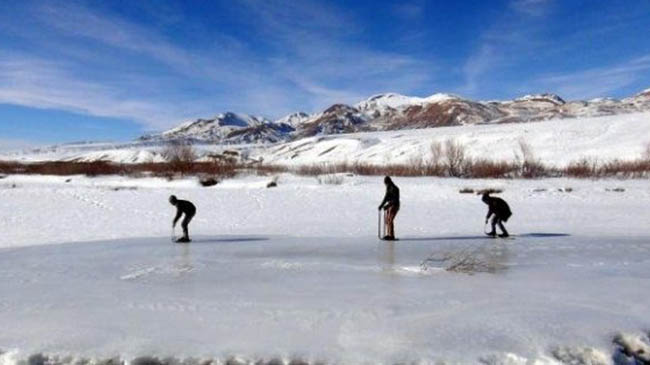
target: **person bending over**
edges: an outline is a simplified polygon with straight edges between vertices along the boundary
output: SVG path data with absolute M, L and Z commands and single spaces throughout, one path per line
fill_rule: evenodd
M 171 195 L 169 198 L 170 203 L 177 208 L 177 213 L 173 221 L 173 228 L 175 228 L 176 224 L 183 214 L 184 216 L 181 226 L 183 230 L 183 236 L 175 242 L 190 242 L 188 231 L 188 226 L 190 222 L 194 216 L 196 212 L 196 207 L 191 202 L 184 200 L 179 200 L 175 195 Z
M 492 231 L 486 234 L 494 238 L 496 235 L 496 226 L 498 225 L 502 232 L 499 236 L 502 237 L 508 237 L 509 235 L 503 223 L 507 221 L 512 214 L 509 206 L 503 199 L 496 197 L 491 197 L 489 191 L 482 194 L 482 200 L 489 208 L 485 221 L 486 225 L 491 215 L 493 217 L 491 223 Z

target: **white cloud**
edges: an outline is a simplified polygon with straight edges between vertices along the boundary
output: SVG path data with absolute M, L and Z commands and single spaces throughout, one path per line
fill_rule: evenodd
M 124 97 L 121 89 L 82 80 L 65 71 L 62 65 L 54 62 L 14 57 L 2 57 L 0 61 L 0 103 L 14 104 L 40 108 L 54 108 L 99 116 L 112 117 L 132 118 L 146 123 L 151 126 L 158 126 L 165 125 L 180 115 L 169 106 L 165 107 L 155 102 Z
M 511 6 L 517 11 L 525 14 L 531 16 L 540 16 L 545 15 L 552 0 L 515 0 L 511 2 Z
M 494 77 L 495 70 L 519 62 L 522 56 L 530 55 L 531 50 L 545 47 L 545 42 L 536 37 L 540 20 L 544 20 L 541 16 L 545 15 L 552 0 L 513 0 L 509 3 L 508 10 L 502 16 L 496 19 L 490 27 L 480 33 L 478 44 L 474 52 L 469 55 L 462 69 L 465 80 L 463 85 L 459 88 L 459 92 L 471 96 L 481 90 L 483 85 L 482 80 L 484 76 Z
M 167 128 L 182 119 L 203 116 L 228 110 L 275 117 L 301 109 L 307 112 L 314 112 L 335 102 L 354 103 L 371 94 L 386 91 L 407 92 L 431 82 L 431 74 L 435 68 L 429 60 L 425 62 L 406 55 L 373 49 L 354 41 L 354 35 L 360 31 L 357 21 L 343 10 L 324 3 L 309 1 L 288 2 L 243 0 L 233 4 L 233 8 L 240 6 L 252 32 L 257 32 L 271 52 L 260 54 L 241 41 L 225 35 L 216 34 L 214 44 L 201 48 L 189 48 L 173 42 L 154 30 L 113 15 L 103 13 L 72 3 L 36 5 L 31 14 L 49 38 L 32 33 L 24 35 L 34 51 L 20 54 L 7 49 L 0 58 L 0 102 L 43 108 L 55 108 L 101 116 L 128 118 L 155 129 Z M 64 50 L 55 50 L 58 56 L 48 60 L 40 50 L 59 40 L 63 42 Z M 131 66 L 114 66 L 133 60 L 152 67 L 125 73 Z M 186 96 L 184 89 L 200 90 L 201 97 Z M 19 33 L 23 28 L 22 23 L 15 21 L 13 30 Z
M 639 81 L 640 75 L 645 75 L 645 72 L 650 71 L 650 54 L 607 67 L 595 68 L 577 72 L 571 72 L 544 76 L 535 81 L 542 87 L 549 90 L 553 90 L 564 97 L 571 99 L 576 99 L 600 97 L 608 95 L 615 91 Z

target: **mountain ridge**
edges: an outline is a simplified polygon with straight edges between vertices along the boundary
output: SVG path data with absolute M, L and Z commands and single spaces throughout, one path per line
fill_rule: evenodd
M 602 98 L 568 101 L 553 93 L 528 94 L 511 100 L 493 101 L 476 101 L 445 93 L 438 93 L 425 97 L 406 96 L 396 93 L 376 94 L 353 105 L 335 104 L 318 113 L 295 112 L 274 121 L 262 117 L 230 112 L 221 113 L 212 118 L 190 120 L 162 133 L 145 135 L 139 138 L 140 141 L 154 141 L 161 142 L 178 139 L 206 143 L 231 144 L 256 143 L 274 143 L 314 136 L 372 131 L 415 129 L 476 124 L 523 123 L 557 119 L 605 116 L 650 111 L 650 88 L 629 97 L 621 99 Z

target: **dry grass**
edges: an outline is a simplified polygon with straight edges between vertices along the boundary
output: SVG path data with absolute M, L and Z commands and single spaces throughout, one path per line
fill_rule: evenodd
M 213 162 L 196 162 L 196 153 L 190 145 L 176 143 L 168 145 L 163 154 L 169 161 L 164 163 L 121 164 L 102 161 L 90 162 L 58 161 L 38 163 L 0 162 L 0 177 L 4 174 L 82 175 L 93 176 L 107 175 L 158 176 L 173 178 L 180 175 L 196 175 L 212 177 L 218 180 L 233 177 L 240 172 L 254 173 L 261 176 L 275 176 L 281 173 L 291 173 L 303 176 L 321 177 L 346 173 L 364 176 L 388 176 L 411 177 L 424 176 L 478 178 L 530 178 L 553 177 L 598 178 L 608 177 L 625 178 L 650 178 L 650 143 L 638 159 L 629 161 L 615 160 L 600 162 L 594 159 L 584 158 L 574 162 L 563 168 L 556 168 L 544 164 L 536 159 L 531 147 L 522 140 L 519 144 L 519 149 L 514 162 L 467 157 L 465 146 L 452 140 L 448 140 L 443 144 L 437 142 L 431 143 L 429 160 L 421 156 L 402 163 L 379 165 L 358 162 L 354 163 L 344 162 L 340 163 L 293 166 L 270 165 L 259 162 L 244 164 L 237 163 L 235 159 L 213 159 Z
M 150 176 L 172 178 L 178 175 L 188 174 L 197 175 L 207 175 L 220 178 L 227 178 L 234 177 L 237 172 L 237 165 L 203 162 L 169 163 L 120 164 L 102 161 L 89 162 L 56 161 L 54 162 L 31 163 L 27 164 L 12 162 L 0 162 L 0 173 L 7 174 L 32 174 L 66 176 L 71 175 L 101 176 L 110 175 L 121 175 L 137 177 Z
M 339 174 L 330 174 L 326 175 L 320 175 L 316 177 L 319 184 L 324 185 L 339 185 L 343 184 L 344 180 L 343 176 Z

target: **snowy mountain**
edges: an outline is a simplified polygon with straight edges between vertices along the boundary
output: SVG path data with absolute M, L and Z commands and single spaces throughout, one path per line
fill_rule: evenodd
M 277 142 L 286 139 L 294 129 L 290 124 L 279 122 L 272 122 L 264 118 L 243 114 L 238 114 L 230 112 L 217 115 L 211 119 L 199 119 L 192 121 L 186 122 L 174 128 L 159 134 L 147 135 L 140 138 L 141 141 L 165 141 L 183 139 L 198 142 L 212 142 L 228 144 L 233 144 L 267 142 Z
M 221 144 L 273 143 L 313 136 L 374 131 L 398 130 L 479 124 L 521 123 L 558 119 L 605 116 L 650 111 L 650 88 L 634 96 L 620 100 L 605 98 L 594 99 L 587 101 L 567 101 L 554 94 L 535 94 L 504 101 L 474 101 L 449 94 L 439 93 L 423 98 L 390 93 L 375 95 L 354 105 L 336 104 L 321 112 L 310 115 L 302 112 L 293 113 L 273 122 L 267 119 L 243 114 L 225 113 L 210 119 L 196 119 L 159 134 L 143 136 L 141 141 L 164 141 L 178 139 Z
M 297 112 L 288 115 L 280 119 L 275 121 L 276 124 L 287 124 L 295 128 L 296 128 L 301 124 L 307 120 L 309 119 L 309 115 L 303 112 Z
M 370 119 L 358 109 L 344 104 L 335 104 L 321 113 L 314 115 L 300 124 L 296 130 L 294 138 L 300 138 L 322 134 L 327 135 L 331 134 L 352 133 L 365 130 L 368 130 L 367 125 Z
M 200 157 L 223 152 L 225 148 L 240 150 L 255 159 L 276 163 L 304 164 L 349 161 L 369 162 L 381 164 L 387 161 L 404 161 L 426 155 L 432 140 L 456 139 L 474 146 L 487 146 L 476 151 L 476 155 L 511 160 L 513 156 L 493 156 L 494 149 L 504 144 L 498 141 L 508 140 L 508 154 L 515 150 L 520 139 L 528 140 L 546 161 L 565 163 L 585 156 L 609 159 L 616 158 L 623 159 L 639 157 L 639 148 L 649 142 L 647 121 L 650 110 L 650 88 L 623 100 L 602 98 L 585 101 L 566 101 L 554 94 L 537 94 L 506 101 L 473 101 L 449 94 L 435 94 L 424 99 L 396 94 L 375 95 L 353 106 L 338 103 L 317 114 L 294 113 L 275 121 L 249 115 L 230 113 L 220 114 L 213 118 L 190 121 L 162 133 L 146 135 L 135 141 L 120 143 L 82 143 L 59 145 L 23 151 L 3 151 L 0 160 L 35 161 L 65 160 L 72 161 L 95 161 L 100 160 L 124 163 L 156 162 L 163 161 L 161 149 L 168 141 L 183 140 L 192 142 Z M 540 136 L 550 136 L 538 143 L 529 134 L 533 130 Z M 490 137 L 484 127 L 498 127 Z M 419 130 L 433 127 L 454 127 L 441 129 Z M 550 121 L 545 123 L 525 124 L 535 121 Z M 609 135 L 610 127 L 619 134 Z M 279 143 L 267 149 L 267 143 Z

